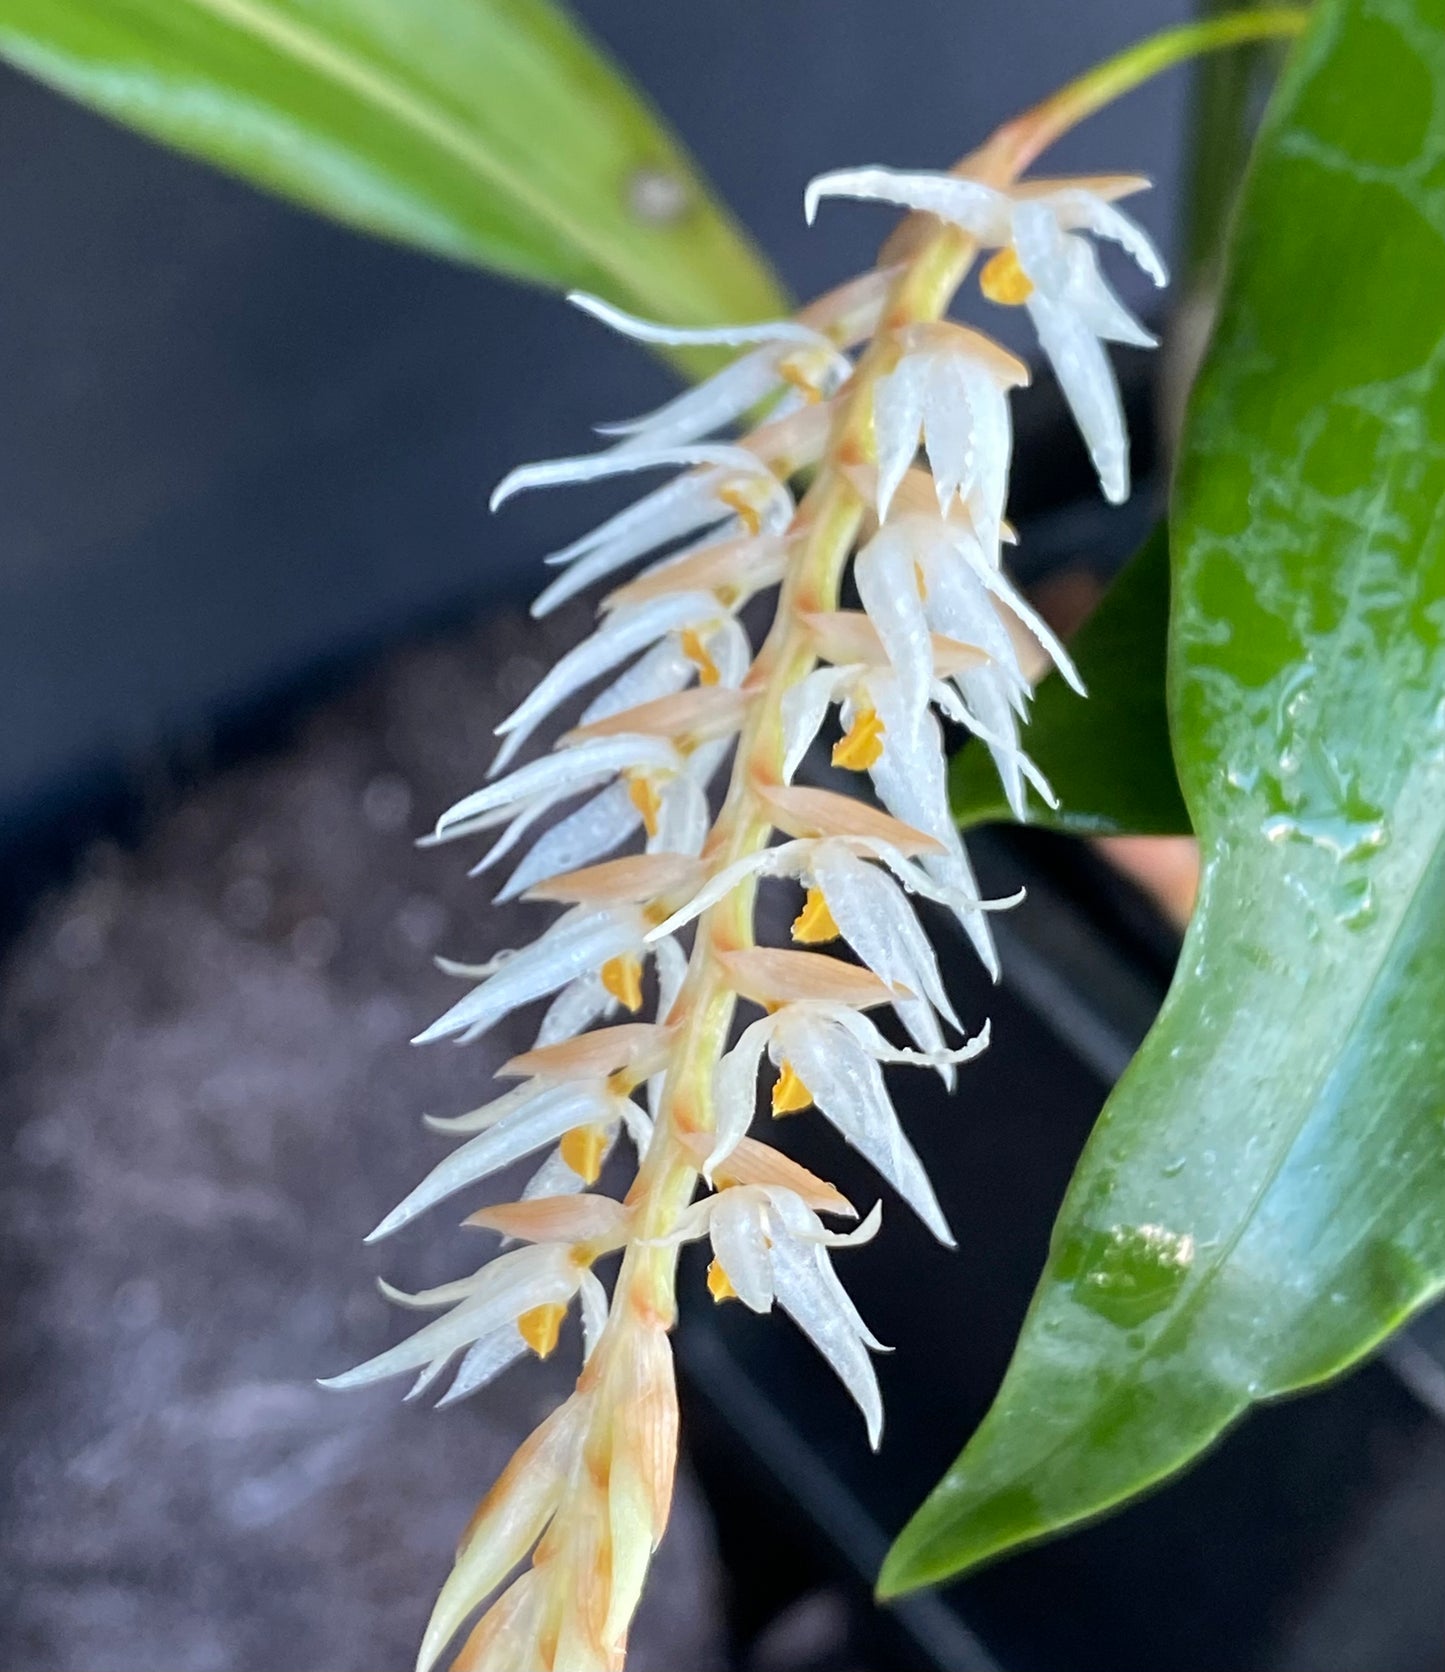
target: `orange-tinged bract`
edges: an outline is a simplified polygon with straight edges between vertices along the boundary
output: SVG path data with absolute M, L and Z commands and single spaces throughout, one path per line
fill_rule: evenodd
M 979 255 L 985 296 L 1028 309 L 1112 499 L 1127 491 L 1127 440 L 1102 341 L 1149 341 L 1103 281 L 1090 238 L 1114 241 L 1161 283 L 1164 272 L 1145 235 L 1112 204 L 1141 183 L 1129 177 L 1019 182 L 1031 154 L 1027 122 L 1012 124 L 947 175 L 851 169 L 812 182 L 806 214 L 833 195 L 877 199 L 912 211 L 874 269 L 785 320 L 691 331 L 650 324 L 589 296 L 572 299 L 601 322 L 645 344 L 732 348 L 725 369 L 645 415 L 604 426 L 601 452 L 516 469 L 494 495 L 633 474 L 647 478 L 639 499 L 557 553 L 537 614 L 605 581 L 602 620 L 502 723 L 492 779 L 441 816 L 434 840 L 488 836 L 478 871 L 512 863 L 499 897 L 554 902 L 562 911 L 535 941 L 476 966 L 444 965 L 473 985 L 420 1039 L 477 1039 L 509 1013 L 546 1001 L 536 1043 L 500 1070 L 515 1085 L 473 1110 L 429 1123 L 463 1140 L 372 1233 L 377 1238 L 528 1155 L 541 1161 L 521 1200 L 475 1210 L 466 1223 L 508 1240 L 473 1276 L 398 1301 L 440 1314 L 334 1386 L 414 1372 L 417 1393 L 452 1374 L 444 1402 L 471 1395 L 518 1358 L 553 1353 L 575 1301 L 584 1360 L 574 1394 L 523 1446 L 468 1528 L 422 1644 L 418 1667 L 427 1672 L 471 1621 L 457 1669 L 602 1672 L 622 1667 L 629 1625 L 667 1519 L 678 1439 L 671 1346 L 678 1244 L 709 1238 L 711 1297 L 790 1314 L 849 1389 L 876 1446 L 884 1416 L 871 1356 L 880 1347 L 843 1290 L 831 1258 L 878 1231 L 879 1207 L 847 1231 L 858 1212 L 835 1187 L 752 1135 L 764 1057 L 773 1067 L 770 1110 L 829 1122 L 941 1241 L 953 1241 L 946 1215 L 891 1103 L 884 1067 L 927 1066 L 947 1079 L 987 1044 L 987 1024 L 966 1038 L 914 898 L 955 914 L 989 972 L 998 973 L 988 914 L 1011 901 L 983 901 L 950 813 L 939 714 L 976 734 L 1021 815 L 1025 782 L 1051 793 L 1019 744 L 1031 687 L 1014 635 L 1024 634 L 1077 685 L 1068 657 L 1003 572 L 1013 396 L 1029 370 L 990 339 L 943 317 Z M 785 947 L 755 944 L 754 893 L 780 878 L 807 891 Z M 846 791 L 793 781 L 834 710 Z M 585 704 L 552 753 L 511 764 L 536 728 L 579 697 Z M 599 1180 L 624 1137 L 633 1165 L 621 1199 L 590 1190 Z M 776 587 L 770 627 L 756 652 L 738 612 Z M 850 561 L 861 610 L 839 605 Z

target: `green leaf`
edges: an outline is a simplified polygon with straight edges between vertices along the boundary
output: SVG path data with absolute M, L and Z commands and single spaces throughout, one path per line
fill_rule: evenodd
M 769 314 L 784 306 L 775 283 L 734 223 L 711 199 L 675 142 L 593 44 L 549 0 L 0 0 L 0 53 L 23 69 L 126 123 L 357 227 L 548 285 L 591 287 L 634 306 L 686 323 Z M 649 223 L 635 209 L 636 192 L 650 180 L 680 193 L 680 212 L 665 224 Z
M 1317 1383 L 1352 1364 L 1445 1287 L 1445 330 L 1445 12 L 1437 0 L 1324 0 L 1278 95 L 1246 188 L 1221 326 L 1193 405 L 1171 531 L 1174 573 L 1170 711 L 1182 785 L 1207 858 L 1202 897 L 1165 1010 L 1103 1113 L 1066 1199 L 1042 1282 L 1004 1386 L 980 1431 L 893 1547 L 880 1583 L 889 1594 L 941 1578 L 1111 1507 L 1190 1461 L 1254 1402 Z
M 1039 684 L 1025 741 L 1030 754 L 1060 799 L 1052 810 L 1029 789 L 1029 823 L 1074 834 L 1188 834 L 1191 828 L 1173 764 L 1169 738 L 1165 686 L 1169 597 L 1168 538 L 1161 526 L 1127 564 L 1069 646 L 1090 695 L 1084 702 L 1053 672 Z M 950 783 L 953 810 L 961 828 L 1013 818 L 987 750 L 972 741 L 953 759 Z

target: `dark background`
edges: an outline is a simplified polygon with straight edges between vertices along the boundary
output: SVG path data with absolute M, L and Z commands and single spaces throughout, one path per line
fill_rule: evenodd
M 502 1030 L 477 1053 L 408 1053 L 401 1042 L 450 997 L 427 955 L 490 949 L 536 931 L 524 907 L 492 914 L 454 853 L 416 855 L 407 839 L 480 774 L 492 724 L 586 620 L 580 607 L 539 631 L 517 612 L 539 581 L 537 555 L 583 526 L 579 500 L 540 495 L 489 519 L 486 494 L 512 463 L 588 446 L 590 422 L 639 410 L 668 387 L 665 371 L 547 296 L 359 238 L 153 147 L 14 76 L 0 72 L 0 851 L 9 942 L 0 1001 L 0 1107 L 13 1142 L 1 1180 L 0 1662 L 27 1671 L 374 1669 L 406 1662 L 468 1506 L 569 1377 L 573 1346 L 441 1417 L 398 1406 L 396 1389 L 332 1400 L 310 1384 L 396 1334 L 369 1281 L 378 1269 L 417 1285 L 457 1271 L 460 1243 L 431 1227 L 379 1253 L 356 1240 L 436 1156 L 414 1115 L 460 1108 L 526 1029 Z M 864 1310 L 901 1349 L 885 1366 L 894 1426 L 878 1460 L 818 1363 L 779 1327 L 697 1307 L 680 1343 L 693 1460 L 635 1641 L 634 1672 L 839 1672 L 846 1666 L 1435 1672 L 1445 1667 L 1438 1561 L 1445 1483 L 1439 1327 L 1340 1387 L 1257 1418 L 1192 1476 L 1124 1516 L 877 1621 L 865 1598 L 883 1543 L 978 1418 L 1006 1360 L 1073 1156 L 1169 975 L 1169 936 L 1075 849 L 983 843 L 988 876 L 1032 895 L 1004 932 L 1007 985 L 992 997 L 997 1041 L 959 1107 L 914 1110 L 962 1242 L 945 1260 L 898 1215 L 856 1269 Z M 999 121 L 1123 43 L 1186 14 L 1184 0 L 739 0 L 724 6 L 587 2 L 579 10 L 670 119 L 800 298 L 869 263 L 887 217 L 838 203 L 804 229 L 800 193 L 812 173 L 850 163 L 943 166 Z M 1132 512 L 1102 511 L 1046 378 L 1020 400 L 1016 496 L 1026 576 L 1063 554 L 1104 570 L 1124 556 L 1162 490 L 1151 462 L 1150 366 L 1126 363 L 1142 483 Z M 1159 186 L 1138 208 L 1169 254 L 1176 248 L 1187 80 L 1177 73 L 1102 116 L 1058 150 L 1058 168 L 1147 169 Z

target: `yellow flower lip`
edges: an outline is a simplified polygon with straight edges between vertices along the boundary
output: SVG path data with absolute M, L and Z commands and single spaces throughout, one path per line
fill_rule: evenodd
M 864 771 L 877 764 L 884 752 L 885 727 L 879 715 L 872 708 L 863 707 L 858 710 L 848 731 L 833 748 L 831 758 L 833 765 L 847 770 Z
M 808 888 L 804 907 L 791 926 L 791 939 L 801 944 L 821 944 L 837 939 L 841 933 L 821 890 L 817 888 Z
M 979 274 L 980 291 L 989 301 L 1005 306 L 1020 306 L 1027 302 L 1034 292 L 1033 282 L 1024 271 L 1013 247 L 1005 247 L 994 254 L 984 265 Z
M 628 775 L 629 797 L 642 818 L 645 831 L 649 837 L 655 837 L 658 830 L 658 820 L 661 810 L 661 796 L 650 776 L 642 774 Z
M 707 1285 L 709 1292 L 716 1302 L 737 1298 L 737 1292 L 723 1267 L 715 1257 L 707 1268 Z
M 630 1012 L 637 1012 L 642 1006 L 642 963 L 636 955 L 624 954 L 606 961 L 598 974 L 606 991 Z
M 565 1318 L 566 1308 L 560 1304 L 548 1303 L 523 1313 L 517 1318 L 517 1329 L 526 1343 L 539 1358 L 546 1359 L 557 1346 L 561 1325 Z
M 606 1129 L 594 1124 L 570 1130 L 560 1141 L 559 1152 L 564 1162 L 589 1186 L 595 1183 L 600 1173 L 607 1140 Z
M 785 1062 L 773 1087 L 771 1098 L 771 1112 L 775 1118 L 803 1110 L 811 1106 L 814 1100 L 812 1093 L 793 1067 L 791 1063 Z

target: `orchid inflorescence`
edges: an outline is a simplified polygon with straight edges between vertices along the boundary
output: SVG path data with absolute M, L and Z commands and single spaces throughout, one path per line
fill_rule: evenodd
M 678 1244 L 708 1237 L 712 1296 L 790 1315 L 840 1375 L 878 1445 L 883 1411 L 870 1355 L 880 1346 L 841 1287 L 831 1255 L 875 1235 L 879 1208 L 849 1231 L 857 1211 L 833 1186 L 750 1134 L 761 1058 L 772 1061 L 774 1115 L 814 1106 L 946 1244 L 951 1231 L 890 1100 L 883 1065 L 930 1066 L 949 1080 L 988 1040 L 964 1035 L 910 895 L 954 913 L 989 972 L 998 973 L 989 912 L 949 812 L 939 711 L 988 747 L 1014 812 L 1050 790 L 1019 744 L 1030 695 L 1017 640 L 1027 633 L 1077 688 L 1069 657 L 1002 571 L 1013 390 L 1029 380 L 1026 366 L 983 334 L 943 318 L 977 254 L 984 296 L 1028 310 L 1111 501 L 1128 494 L 1128 453 L 1118 389 L 1101 344 L 1152 342 L 1102 278 L 1088 234 L 1118 243 L 1159 285 L 1166 275 L 1147 237 L 1114 203 L 1147 183 L 1134 177 L 1019 181 L 1047 134 L 1021 120 L 948 173 L 841 170 L 807 187 L 808 220 L 826 197 L 869 198 L 911 210 L 872 270 L 782 322 L 693 331 L 647 324 L 586 295 L 572 301 L 614 329 L 648 345 L 737 349 L 726 368 L 642 418 L 605 427 L 605 451 L 516 469 L 496 490 L 494 507 L 524 489 L 669 469 L 672 478 L 549 559 L 560 572 L 535 605 L 537 615 L 651 554 L 663 553 L 602 600 L 602 623 L 505 719 L 492 781 L 442 815 L 436 841 L 500 831 L 477 870 L 520 856 L 499 897 L 554 901 L 567 909 L 529 946 L 453 972 L 475 984 L 419 1038 L 474 1040 L 518 1007 L 551 998 L 534 1047 L 500 1070 L 521 1083 L 473 1112 L 431 1124 L 465 1139 L 374 1231 L 378 1238 L 524 1156 L 548 1152 L 519 1202 L 483 1209 L 467 1221 L 516 1242 L 465 1279 L 396 1301 L 443 1314 L 330 1386 L 417 1372 L 415 1395 L 456 1367 L 441 1404 L 472 1394 L 528 1349 L 545 1357 L 576 1298 L 585 1346 L 577 1389 L 519 1449 L 466 1532 L 421 1647 L 423 1670 L 531 1553 L 473 1630 L 456 1667 L 580 1672 L 621 1666 L 629 1623 L 669 1510 L 678 1417 L 670 1346 Z M 754 944 L 754 893 L 763 878 L 791 878 L 807 890 L 787 949 Z M 794 781 L 831 708 L 840 710 L 832 765 L 870 778 L 879 803 Z M 601 677 L 616 673 L 550 755 L 516 767 L 512 759 L 542 720 Z M 638 1161 L 623 1201 L 590 1190 L 622 1133 Z M 778 589 L 767 639 L 754 657 L 739 616 L 749 599 Z M 656 1020 L 610 1023 L 616 1010 L 641 1011 L 647 960 L 656 970 Z M 891 1006 L 911 1044 L 894 1045 L 870 1016 Z M 731 753 L 729 788 L 714 817 L 707 789 Z M 859 611 L 840 608 L 841 584 L 853 553 Z M 610 1298 L 593 1267 L 621 1253 Z M 738 1001 L 761 1010 L 730 1043 Z M 857 964 L 813 949 L 845 940 Z M 579 796 L 582 802 L 534 836 L 543 819 Z M 642 852 L 607 858 L 640 834 Z

